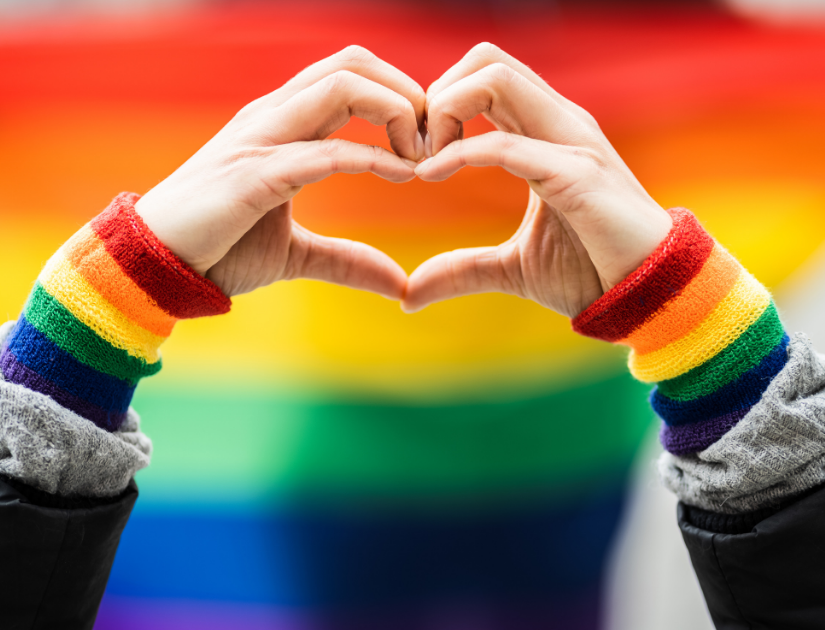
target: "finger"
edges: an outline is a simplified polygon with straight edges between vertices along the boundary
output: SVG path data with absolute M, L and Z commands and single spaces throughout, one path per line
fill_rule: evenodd
M 511 68 L 503 64 L 492 64 L 446 88 L 428 103 L 428 132 L 432 137 L 432 151 L 435 155 L 445 146 L 460 137 L 462 123 L 483 112 L 502 130 L 562 144 L 579 142 L 586 130 L 579 120 L 572 116 L 553 99 Z
M 377 125 L 385 125 L 392 148 L 401 156 L 416 160 L 423 157 L 424 149 L 413 107 L 407 99 L 386 87 L 348 71 L 340 71 L 330 75 L 297 94 L 277 109 L 275 133 L 279 144 L 297 141 L 325 138 L 348 122 L 351 116 L 356 116 Z
M 426 98 L 424 91 L 418 83 L 390 64 L 384 61 L 366 49 L 359 46 L 354 45 L 346 48 L 341 51 L 306 68 L 278 90 L 260 100 L 275 106 L 279 106 L 303 90 L 330 75 L 343 70 L 351 72 L 382 85 L 406 98 L 412 105 L 419 125 L 423 122 Z
M 282 181 L 295 188 L 322 180 L 335 173 L 355 174 L 368 172 L 395 183 L 409 182 L 415 175 L 414 170 L 416 163 L 411 160 L 404 159 L 381 147 L 360 144 L 338 139 L 329 139 L 320 141 L 293 143 L 273 154 L 272 171 L 264 173 L 264 181 L 272 183 Z
M 427 93 L 428 102 L 448 87 L 466 77 L 471 75 L 488 66 L 497 63 L 506 65 L 521 75 L 527 80 L 547 94 L 566 106 L 578 107 L 553 89 L 536 73 L 526 65 L 505 52 L 493 44 L 484 42 L 475 46 L 456 64 L 446 72 L 428 88 Z
M 447 146 L 434 157 L 421 162 L 415 169 L 415 174 L 424 181 L 443 181 L 465 166 L 483 167 L 488 166 L 500 166 L 516 176 L 529 180 L 558 180 L 560 175 L 568 175 L 567 180 L 588 165 L 580 149 L 554 144 L 499 131 L 495 131 L 466 139 L 456 141 Z
M 409 313 L 417 311 L 432 303 L 465 295 L 487 292 L 499 292 L 519 295 L 523 295 L 520 267 L 514 263 L 511 247 L 499 246 L 455 250 L 437 255 L 423 263 L 410 275 L 405 295 L 401 305 L 403 310 Z
M 407 275 L 397 262 L 381 251 L 360 242 L 322 236 L 309 231 L 297 224 L 293 224 L 293 237 L 287 269 L 287 279 L 304 278 L 320 280 L 357 289 L 370 291 L 391 299 L 401 300 L 406 286 Z

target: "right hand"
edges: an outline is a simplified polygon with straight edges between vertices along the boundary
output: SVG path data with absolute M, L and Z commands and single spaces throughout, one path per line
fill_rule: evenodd
M 281 88 L 247 105 L 215 136 L 190 159 L 138 201 L 135 209 L 160 240 L 188 265 L 217 284 L 228 297 L 247 292 L 282 279 L 311 278 L 371 291 L 397 300 L 402 297 L 408 275 L 388 255 L 362 243 L 316 235 L 291 219 L 292 199 L 306 184 L 317 182 L 335 173 L 373 173 L 392 182 L 407 182 L 414 177 L 415 162 L 423 158 L 424 148 L 419 129 L 424 117 L 425 93 L 415 81 L 361 47 L 352 46 L 305 69 Z M 327 137 L 348 122 L 352 115 L 386 127 L 394 153 L 378 147 L 362 145 Z
M 526 180 L 532 191 L 522 224 L 512 238 L 498 246 L 466 249 L 438 254 L 411 273 L 402 308 L 411 313 L 437 301 L 479 292 L 504 292 L 524 297 L 572 318 L 639 267 L 669 233 L 672 219 L 648 194 L 616 152 L 589 113 L 562 96 L 525 65 L 491 44 L 480 44 L 430 86 L 427 95 L 427 152 L 435 156 L 418 165 L 415 173 L 425 181 L 443 181 L 465 166 L 499 166 Z M 483 113 L 499 130 L 464 140 L 463 123 Z

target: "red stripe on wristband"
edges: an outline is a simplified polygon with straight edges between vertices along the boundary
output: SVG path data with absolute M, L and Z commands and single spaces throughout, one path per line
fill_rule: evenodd
M 222 314 L 230 310 L 231 302 L 214 283 L 199 275 L 170 251 L 154 234 L 135 211 L 134 205 L 141 196 L 132 193 L 123 193 L 117 196 L 108 209 L 91 221 L 91 227 L 103 242 L 106 250 L 132 280 L 146 292 L 168 314 L 178 319 L 183 319 Z
M 673 226 L 668 235 L 638 269 L 596 301 L 572 321 L 573 329 L 583 335 L 611 342 L 616 342 L 624 339 L 651 317 L 664 304 L 678 295 L 702 268 L 714 246 L 714 240 L 701 226 L 692 213 L 682 207 L 667 210 L 673 219 Z

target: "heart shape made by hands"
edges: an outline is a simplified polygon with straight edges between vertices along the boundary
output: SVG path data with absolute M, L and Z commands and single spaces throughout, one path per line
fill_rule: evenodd
M 437 301 L 479 292 L 503 292 L 530 299 L 572 318 L 639 266 L 669 232 L 672 218 L 650 197 L 607 140 L 592 115 L 556 92 L 527 66 L 491 44 L 479 44 L 425 91 L 405 74 L 360 47 L 350 47 L 304 70 L 281 88 L 249 104 L 183 166 L 137 202 L 136 209 L 159 238 L 194 269 L 210 278 L 229 296 L 285 279 L 313 278 L 371 291 L 402 301 L 403 310 L 413 312 Z M 445 180 L 465 166 L 499 166 L 527 181 L 532 191 L 524 218 L 516 233 L 502 245 L 444 252 L 423 263 L 409 276 L 388 255 L 366 244 L 313 234 L 292 219 L 292 199 L 303 186 L 337 173 L 371 172 L 392 182 Z M 354 116 L 385 127 L 393 151 L 328 137 Z M 481 113 L 497 130 L 464 139 L 463 124 Z

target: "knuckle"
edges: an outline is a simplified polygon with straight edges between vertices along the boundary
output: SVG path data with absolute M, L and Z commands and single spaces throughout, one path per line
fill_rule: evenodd
M 329 95 L 336 95 L 349 89 L 355 79 L 355 75 L 353 73 L 346 70 L 341 70 L 333 73 L 324 79 L 323 84 L 324 91 Z
M 403 97 L 398 97 L 396 100 L 396 105 L 397 115 L 402 117 L 409 118 L 415 118 L 415 111 L 413 106 L 410 101 Z
M 583 147 L 575 148 L 574 155 L 578 158 L 580 177 L 584 180 L 590 180 L 598 176 L 607 166 L 604 157 L 600 151 L 591 148 Z
M 337 138 L 333 139 L 328 139 L 314 145 L 313 149 L 323 156 L 329 158 L 334 158 L 340 155 L 344 150 L 347 144 L 345 140 Z
M 235 117 L 238 119 L 247 119 L 256 115 L 260 109 L 262 109 L 264 104 L 263 101 L 264 97 L 261 97 L 250 102 L 245 105 L 237 112 Z
M 414 84 L 412 87 L 412 96 L 414 100 L 422 104 L 426 101 L 427 93 L 419 84 L 414 82 Z
M 496 59 L 500 57 L 502 52 L 499 47 L 489 42 L 481 42 L 473 47 L 468 54 L 474 57 L 485 59 Z
M 439 93 L 429 101 L 427 108 L 427 119 L 431 121 L 439 118 L 443 113 L 443 99 Z
M 594 116 L 588 111 L 581 106 L 575 105 L 575 110 L 582 121 L 591 128 L 600 129 L 598 122 Z
M 497 62 L 489 66 L 484 70 L 493 82 L 500 83 L 509 84 L 515 79 L 516 73 L 511 67 L 503 63 Z
M 372 159 L 377 161 L 385 159 L 385 154 L 383 149 L 379 146 L 373 145 L 368 145 L 368 150 L 370 154 Z
M 350 45 L 340 51 L 337 55 L 340 60 L 346 63 L 361 64 L 365 64 L 370 63 L 376 59 L 375 55 L 367 49 L 359 45 Z
M 520 141 L 520 137 L 513 134 L 500 131 L 492 132 L 494 144 L 498 149 L 503 151 L 511 149 L 517 146 L 518 142 Z

